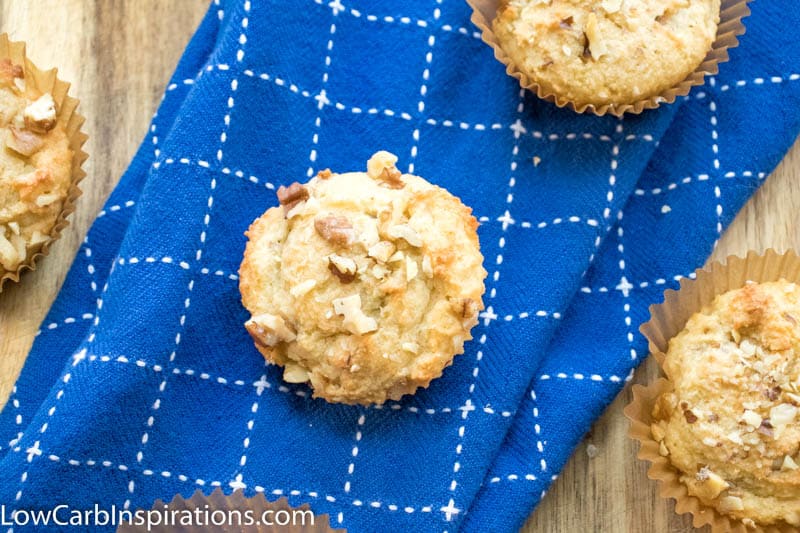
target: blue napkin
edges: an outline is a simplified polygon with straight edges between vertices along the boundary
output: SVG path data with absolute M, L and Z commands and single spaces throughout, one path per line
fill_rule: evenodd
M 149 508 L 156 499 L 219 487 L 307 504 L 352 531 L 511 531 L 520 526 L 596 416 L 612 400 L 647 351 L 637 329 L 663 290 L 704 262 L 725 226 L 788 149 L 800 127 L 800 45 L 792 31 L 800 24 L 800 9 L 774 3 L 756 4 L 741 45 L 719 74 L 678 104 L 622 120 L 575 115 L 522 93 L 469 24 L 469 9 L 460 1 L 374 3 L 306 0 L 302 7 L 248 1 L 215 1 L 183 56 L 142 146 L 89 233 L 46 320 L 0 421 L 0 501 L 8 509 L 46 509 L 56 505 Z M 276 201 L 273 189 L 329 167 L 337 171 L 359 170 L 378 148 L 396 152 L 403 167 L 449 189 L 475 209 L 487 271 L 486 309 L 467 349 L 430 388 L 398 402 L 370 408 L 335 405 L 312 399 L 308 387 L 283 384 L 278 369 L 267 367 L 241 324 L 249 317 L 238 301 L 237 273 L 248 224 Z

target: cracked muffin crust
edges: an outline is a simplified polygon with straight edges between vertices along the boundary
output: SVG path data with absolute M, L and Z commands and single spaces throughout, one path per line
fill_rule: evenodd
M 34 249 L 50 239 L 50 233 L 62 209 L 71 181 L 71 167 L 73 154 L 63 125 L 58 123 L 56 106 L 51 95 L 26 86 L 23 68 L 4 58 L 0 63 L 0 132 L 4 146 L 0 154 L 0 277 L 7 272 L 16 271 L 33 253 Z
M 470 209 L 449 192 L 414 175 L 403 174 L 394 166 L 398 158 L 387 152 L 378 152 L 367 162 L 367 172 L 333 173 L 326 169 L 305 184 L 294 183 L 277 191 L 280 206 L 269 209 L 245 233 L 249 237 L 240 271 L 240 289 L 243 304 L 253 316 L 245 325 L 259 350 L 269 362 L 283 366 L 285 381 L 295 383 L 309 382 L 316 396 L 334 402 L 367 404 L 395 400 L 428 385 L 461 353 L 482 308 L 485 272 L 476 231 L 478 224 Z
M 716 35 L 720 12 L 720 0 L 603 0 L 598 2 L 585 0 L 502 0 L 492 25 L 500 45 L 516 67 L 546 91 L 567 99 L 579 105 L 630 104 L 658 95 L 681 82 L 700 65 L 710 49 Z
M 654 408 L 651 434 L 660 444 L 660 451 L 681 473 L 681 480 L 701 502 L 748 525 L 781 525 L 800 526 L 800 352 L 800 286 L 783 281 L 750 285 L 718 296 L 713 303 L 691 317 L 683 331 L 671 340 L 663 367 L 675 389 L 659 398 Z

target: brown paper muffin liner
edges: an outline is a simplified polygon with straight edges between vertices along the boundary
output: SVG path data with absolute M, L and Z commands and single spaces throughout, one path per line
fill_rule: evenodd
M 0 59 L 9 59 L 15 64 L 23 66 L 26 88 L 31 86 L 43 93 L 47 92 L 51 94 L 56 105 L 58 122 L 64 125 L 70 148 L 73 152 L 71 175 L 71 183 L 64 201 L 61 212 L 49 234 L 49 240 L 29 249 L 26 259 L 15 271 L 3 273 L 0 277 L 0 293 L 6 280 L 17 282 L 24 270 L 35 270 L 37 260 L 48 254 L 51 245 L 69 224 L 67 218 L 75 209 L 76 200 L 82 194 L 78 183 L 87 175 L 81 166 L 89 156 L 81 149 L 88 137 L 81 129 L 86 119 L 76 111 L 80 101 L 68 95 L 70 84 L 59 79 L 55 68 L 43 72 L 26 57 L 25 43 L 10 41 L 6 33 L 0 35 Z
M 705 269 L 696 271 L 696 279 L 682 279 L 679 290 L 667 290 L 664 295 L 664 302 L 650 307 L 651 319 L 639 328 L 643 335 L 648 339 L 650 352 L 662 367 L 670 339 L 683 330 L 688 319 L 694 314 L 713 301 L 716 296 L 744 286 L 749 282 L 765 282 L 783 279 L 800 284 L 800 257 L 793 252 L 779 253 L 770 249 L 761 255 L 751 251 L 746 257 L 730 256 L 723 263 L 717 262 Z M 729 532 L 746 533 L 760 532 L 779 533 L 797 532 L 797 528 L 788 525 L 748 527 L 738 520 L 720 513 L 716 509 L 705 506 L 696 497 L 689 495 L 686 487 L 680 480 L 678 471 L 667 458 L 659 455 L 659 443 L 651 436 L 652 411 L 658 397 L 672 388 L 671 382 L 662 377 L 647 386 L 637 385 L 632 387 L 633 399 L 624 409 L 624 413 L 631 423 L 629 436 L 641 444 L 637 457 L 651 463 L 648 473 L 649 478 L 658 481 L 662 498 L 675 499 L 675 509 L 678 514 L 692 513 L 694 527 L 710 526 L 713 533 Z
M 150 510 L 165 513 L 175 513 L 176 523 L 145 524 L 120 523 L 117 533 L 138 533 L 142 532 L 163 533 L 174 533 L 178 532 L 195 533 L 213 531 L 223 533 L 346 533 L 346 529 L 334 529 L 330 526 L 328 515 L 314 515 L 313 524 L 306 513 L 305 523 L 281 525 L 276 523 L 286 521 L 273 514 L 279 511 L 310 511 L 309 505 L 305 504 L 299 507 L 291 507 L 285 496 L 273 502 L 268 501 L 262 492 L 250 498 L 246 498 L 240 489 L 227 496 L 218 488 L 207 496 L 197 489 L 191 498 L 185 499 L 179 493 L 167 504 L 158 499 Z M 249 524 L 243 521 L 240 525 L 237 518 L 226 524 L 194 522 L 190 525 L 182 524 L 178 518 L 183 514 L 196 513 L 197 509 L 210 516 L 216 512 L 218 517 L 220 512 L 227 514 L 232 512 L 234 517 L 240 512 L 242 517 L 246 511 L 250 511 L 254 520 L 259 522 L 265 511 L 273 511 L 268 520 L 274 524 L 259 523 Z
M 702 85 L 706 75 L 717 75 L 719 64 L 729 61 L 728 50 L 738 46 L 738 37 L 746 31 L 741 19 L 751 14 L 747 4 L 750 0 L 721 0 L 720 17 L 716 38 L 703 62 L 683 81 L 657 95 L 629 104 L 605 104 L 597 106 L 590 104 L 578 104 L 566 98 L 546 90 L 517 68 L 501 47 L 492 29 L 492 24 L 502 0 L 466 0 L 473 10 L 472 21 L 481 31 L 483 41 L 493 48 L 497 60 L 504 64 L 509 75 L 519 80 L 521 86 L 535 93 L 539 98 L 553 103 L 559 107 L 567 107 L 579 113 L 589 113 L 601 116 L 608 114 L 621 117 L 626 113 L 638 114 L 647 109 L 653 109 L 664 103 L 673 103 L 678 97 L 687 95 L 692 87 Z

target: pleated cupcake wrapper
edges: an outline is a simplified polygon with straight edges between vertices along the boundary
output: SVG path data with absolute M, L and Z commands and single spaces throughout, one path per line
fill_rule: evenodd
M 330 526 L 328 515 L 314 515 L 313 524 L 307 512 L 303 521 L 299 514 L 295 524 L 278 525 L 278 522 L 291 522 L 290 518 L 293 511 L 310 511 L 309 505 L 305 504 L 299 507 L 290 506 L 285 496 L 272 503 L 266 499 L 263 492 L 247 499 L 239 489 L 230 495 L 225 495 L 219 487 L 208 496 L 197 490 L 188 500 L 178 494 L 167 504 L 158 499 L 150 510 L 162 512 L 161 524 L 152 524 L 148 529 L 147 524 L 127 523 L 119 525 L 117 533 L 137 533 L 141 532 L 164 533 L 205 533 L 211 531 L 223 533 L 346 533 L 346 529 L 334 529 Z M 181 524 L 180 516 L 191 513 L 194 517 L 198 508 L 201 512 L 203 524 L 194 520 L 191 525 Z M 168 523 L 163 517 L 167 514 L 174 512 L 175 519 Z M 253 521 L 260 523 L 248 524 L 244 514 L 249 511 Z M 279 511 L 284 511 L 290 514 L 275 514 Z M 241 525 L 237 516 L 242 516 Z M 267 520 L 274 524 L 265 524 Z M 218 517 L 213 518 L 212 513 Z M 269 515 L 264 514 L 271 511 Z
M 729 291 L 743 287 L 749 282 L 768 282 L 782 279 L 800 284 L 800 257 L 794 252 L 779 253 L 771 249 L 762 254 L 751 252 L 745 257 L 732 256 L 727 258 L 724 263 L 716 262 L 705 269 L 696 271 L 696 279 L 682 279 L 679 290 L 667 290 L 664 294 L 664 302 L 650 307 L 651 319 L 639 328 L 649 343 L 649 352 L 654 356 L 662 370 L 670 339 L 682 331 L 691 316 L 713 302 L 715 297 Z M 732 532 L 741 533 L 779 533 L 798 532 L 797 528 L 788 525 L 747 527 L 741 521 L 723 514 L 711 507 L 706 506 L 697 498 L 688 494 L 687 486 L 680 481 L 680 472 L 673 466 L 668 457 L 660 456 L 659 444 L 651 435 L 652 411 L 656 401 L 660 395 L 673 389 L 669 379 L 662 377 L 647 386 L 637 385 L 632 387 L 633 399 L 624 409 L 624 413 L 631 423 L 629 437 L 641 443 L 637 458 L 651 462 L 647 477 L 659 483 L 661 497 L 675 499 L 675 509 L 678 514 L 692 513 L 694 527 L 710 526 L 712 533 Z
M 535 93 L 539 98 L 553 103 L 559 107 L 567 107 L 579 113 L 589 113 L 601 116 L 608 114 L 621 117 L 626 113 L 638 114 L 647 109 L 653 109 L 664 103 L 673 103 L 679 97 L 688 95 L 692 87 L 704 85 L 706 75 L 717 75 L 720 64 L 729 61 L 728 50 L 738 46 L 738 37 L 746 31 L 741 19 L 751 14 L 747 4 L 750 0 L 722 0 L 717 36 L 703 62 L 683 81 L 657 95 L 646 98 L 630 104 L 605 104 L 596 106 L 592 104 L 578 104 L 562 96 L 548 91 L 520 70 L 516 66 L 501 47 L 492 29 L 492 23 L 503 0 L 466 0 L 473 10 L 472 21 L 481 31 L 482 40 L 494 49 L 496 59 L 505 65 L 507 73 L 520 81 L 522 87 Z
M 81 149 L 88 137 L 81 129 L 86 119 L 76 111 L 80 101 L 68 95 L 70 84 L 59 79 L 55 68 L 44 71 L 39 69 L 27 58 L 25 43 L 10 41 L 7 34 L 0 34 L 0 59 L 10 59 L 12 63 L 23 66 L 26 91 L 31 87 L 42 93 L 50 93 L 56 105 L 58 122 L 64 125 L 69 146 L 73 153 L 70 186 L 60 212 L 46 242 L 28 249 L 27 257 L 15 271 L 7 272 L 0 277 L 0 293 L 6 280 L 17 282 L 24 270 L 35 270 L 37 261 L 48 254 L 51 244 L 58 239 L 61 233 L 69 224 L 68 217 L 75 209 L 76 200 L 82 194 L 78 184 L 87 175 L 81 166 L 89 156 Z

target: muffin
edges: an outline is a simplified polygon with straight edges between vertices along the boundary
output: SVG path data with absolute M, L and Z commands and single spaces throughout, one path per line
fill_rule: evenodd
M 40 91 L 26 82 L 23 67 L 3 58 L 0 63 L 0 133 L 4 145 L 0 157 L 0 280 L 8 273 L 17 271 L 47 241 L 61 213 L 71 185 L 73 154 L 64 125 L 57 120 L 57 109 L 52 94 Z
M 680 482 L 703 504 L 748 526 L 800 526 L 800 344 L 800 286 L 783 280 L 749 285 L 722 294 L 689 319 L 684 330 L 671 339 L 662 367 L 673 389 L 660 395 L 653 407 L 651 433 L 662 455 L 677 469 Z
M 461 354 L 483 306 L 485 272 L 476 231 L 478 222 L 457 197 L 417 176 L 401 173 L 396 167 L 397 157 L 387 152 L 378 152 L 369 159 L 366 172 L 334 173 L 326 169 L 305 184 L 295 183 L 277 190 L 280 206 L 267 210 L 246 232 L 248 241 L 240 271 L 241 300 L 252 316 L 245 326 L 267 361 L 284 367 L 284 381 L 310 384 L 316 396 L 332 402 L 355 404 L 379 403 L 413 393 L 439 376 L 457 354 Z
M 547 93 L 573 102 L 575 106 L 615 104 L 631 104 L 654 97 L 684 81 L 703 62 L 715 39 L 720 18 L 720 0 L 605 0 L 598 2 L 583 0 L 502 0 L 492 26 L 498 43 L 515 67 Z

